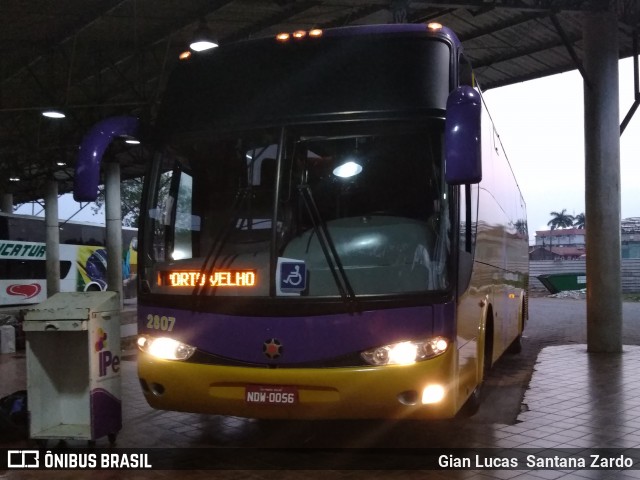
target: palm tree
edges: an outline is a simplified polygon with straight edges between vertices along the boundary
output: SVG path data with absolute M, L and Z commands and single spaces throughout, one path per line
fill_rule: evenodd
M 585 227 L 585 215 L 584 213 L 580 213 L 574 217 L 574 221 L 573 226 L 580 229 L 584 229 Z
M 562 212 L 550 212 L 553 218 L 547 223 L 551 227 L 551 234 L 555 228 L 566 228 L 572 226 L 574 222 L 574 218 L 572 215 L 566 214 L 566 209 L 562 209 Z M 552 247 L 552 236 L 550 236 L 550 250 L 553 254 Z
M 550 212 L 550 214 L 553 218 L 549 221 L 547 225 L 551 227 L 551 231 L 557 228 L 566 228 L 570 227 L 574 225 L 574 217 L 571 215 L 565 213 L 567 209 L 564 209 L 560 212 Z

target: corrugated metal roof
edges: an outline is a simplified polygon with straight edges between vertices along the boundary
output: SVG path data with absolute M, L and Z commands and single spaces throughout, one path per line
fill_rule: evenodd
M 365 0 L 183 0 L 67 0 L 63 2 L 4 0 L 0 5 L 0 191 L 13 193 L 15 203 L 41 198 L 44 185 L 52 176 L 58 179 L 60 192 L 70 191 L 76 151 L 83 134 L 97 120 L 113 114 L 133 114 L 152 121 L 167 75 L 203 17 L 222 43 L 301 28 L 342 26 L 356 24 L 439 21 L 457 32 L 474 67 L 480 84 L 484 90 L 577 68 L 552 19 L 553 14 L 578 57 L 582 58 L 582 19 L 586 11 L 606 3 L 598 0 L 454 0 L 428 1 L 392 0 L 369 1 Z M 613 1 L 619 15 L 620 57 L 631 56 L 633 29 L 638 26 L 639 2 L 632 0 Z M 123 178 L 142 175 L 144 162 L 139 150 L 131 150 L 123 159 Z M 63 107 L 69 116 L 62 122 L 45 121 L 40 115 L 42 107 Z M 10 176 L 20 176 L 21 182 L 9 182 Z

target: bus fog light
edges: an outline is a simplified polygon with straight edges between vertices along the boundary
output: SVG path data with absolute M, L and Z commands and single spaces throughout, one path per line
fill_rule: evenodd
M 392 365 L 409 365 L 419 361 L 430 359 L 445 353 L 449 345 L 448 339 L 442 337 L 435 337 L 420 341 L 409 341 L 396 343 L 382 346 L 361 352 L 361 357 L 368 363 L 375 366 Z
M 440 402 L 444 398 L 445 394 L 445 390 L 443 386 L 438 384 L 426 386 L 422 393 L 422 404 L 431 404 Z
M 167 337 L 158 337 L 140 336 L 137 342 L 140 350 L 153 356 L 161 359 L 174 360 L 186 360 L 192 356 L 195 352 L 197 348 Z

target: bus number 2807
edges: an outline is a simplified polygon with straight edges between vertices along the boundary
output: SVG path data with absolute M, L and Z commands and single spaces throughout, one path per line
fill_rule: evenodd
M 176 320 L 175 317 L 171 317 L 156 315 L 149 314 L 147 317 L 147 323 L 146 328 L 151 329 L 171 332 L 173 330 L 174 326 Z

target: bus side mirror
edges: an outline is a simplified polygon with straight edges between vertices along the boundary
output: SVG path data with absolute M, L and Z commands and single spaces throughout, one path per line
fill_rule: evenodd
M 95 124 L 84 137 L 80 146 L 75 169 L 73 194 L 76 201 L 81 202 L 95 201 L 97 197 L 102 158 L 107 148 L 114 138 L 120 136 L 135 136 L 138 129 L 138 118 L 122 116 L 107 118 Z
M 445 168 L 445 180 L 450 185 L 473 184 L 479 183 L 482 178 L 481 137 L 481 117 L 482 105 L 480 95 L 475 89 L 469 86 L 464 85 L 451 92 L 447 99 L 446 112 L 444 142 Z

